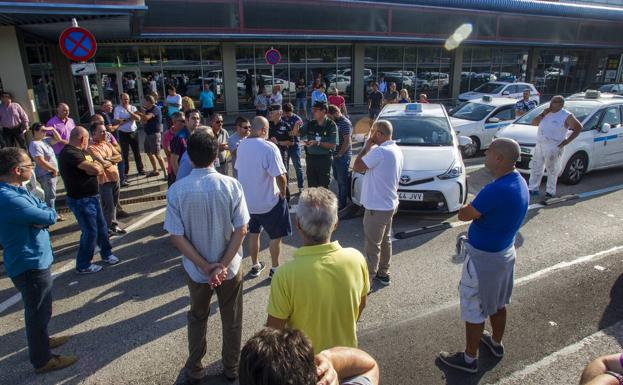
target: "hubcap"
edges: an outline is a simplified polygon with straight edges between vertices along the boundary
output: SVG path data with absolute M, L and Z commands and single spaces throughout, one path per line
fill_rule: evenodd
M 581 158 L 577 158 L 571 163 L 569 171 L 569 179 L 574 182 L 579 180 L 584 172 L 585 167 L 584 164 L 583 160 Z
M 472 157 L 476 152 L 476 147 L 473 143 L 465 146 L 464 145 L 463 152 L 465 156 L 466 157 Z

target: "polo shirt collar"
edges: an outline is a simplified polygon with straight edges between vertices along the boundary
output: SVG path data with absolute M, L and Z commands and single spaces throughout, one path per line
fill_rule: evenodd
M 310 256 L 314 256 L 326 254 L 336 251 L 340 250 L 342 248 L 337 240 L 329 243 L 325 244 L 309 246 L 303 246 L 296 250 L 293 254 L 293 258 L 299 257 Z
M 396 143 L 395 140 L 388 140 L 384 142 L 379 146 L 387 146 L 392 145 Z
M 191 172 L 191 174 L 196 175 L 205 175 L 215 173 L 217 172 L 213 166 L 212 164 L 211 166 L 210 166 L 206 168 L 193 168 Z

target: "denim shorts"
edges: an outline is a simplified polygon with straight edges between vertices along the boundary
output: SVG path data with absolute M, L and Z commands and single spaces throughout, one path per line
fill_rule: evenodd
M 267 213 L 259 214 L 250 214 L 250 220 L 248 226 L 250 233 L 259 234 L 263 228 L 268 234 L 271 239 L 276 239 L 291 235 L 291 224 L 288 205 L 285 199 L 280 198 L 276 205 Z

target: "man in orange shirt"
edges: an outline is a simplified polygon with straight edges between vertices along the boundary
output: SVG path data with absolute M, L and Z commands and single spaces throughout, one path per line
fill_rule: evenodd
M 122 159 L 121 155 L 117 149 L 110 143 L 106 139 L 106 129 L 104 124 L 96 124 L 93 130 L 93 141 L 88 148 L 88 152 L 93 156 L 94 160 L 100 163 L 104 169 L 104 173 L 97 176 L 102 210 L 109 229 L 109 236 L 117 235 L 126 233 L 127 232 L 119 227 L 116 218 L 116 207 L 119 202 L 120 179 L 117 165 Z

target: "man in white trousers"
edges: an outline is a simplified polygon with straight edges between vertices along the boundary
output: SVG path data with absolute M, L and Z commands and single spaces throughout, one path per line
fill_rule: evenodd
M 532 120 L 532 125 L 538 126 L 537 141 L 534 155 L 533 156 L 529 184 L 530 195 L 537 196 L 540 194 L 539 189 L 544 171 L 546 168 L 548 173 L 546 191 L 546 197 L 550 198 L 556 196 L 556 191 L 557 179 L 561 172 L 561 161 L 564 147 L 575 139 L 580 133 L 582 129 L 582 125 L 571 112 L 563 108 L 565 100 L 563 96 L 558 95 L 553 97 L 550 102 L 550 106 Z M 567 138 L 568 130 L 573 131 Z

